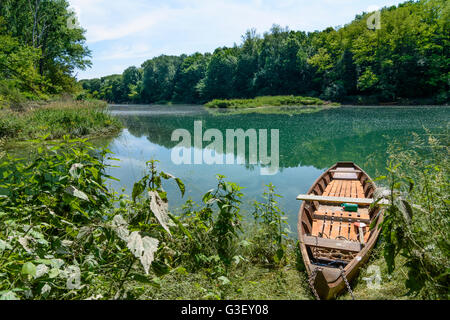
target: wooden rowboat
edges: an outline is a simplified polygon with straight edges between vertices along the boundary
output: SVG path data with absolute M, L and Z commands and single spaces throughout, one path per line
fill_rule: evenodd
M 344 289 L 350 289 L 349 283 L 357 275 L 360 268 L 368 259 L 369 255 L 375 244 L 380 231 L 378 227 L 383 218 L 383 211 L 379 204 L 386 204 L 385 200 L 372 206 L 374 193 L 376 186 L 369 176 L 359 167 L 351 162 L 339 162 L 322 174 L 311 187 L 306 195 L 300 195 L 296 198 L 303 201 L 299 211 L 298 220 L 298 234 L 302 256 L 308 273 L 310 277 L 310 285 L 317 299 L 332 299 Z M 359 205 L 356 212 L 344 211 L 342 203 Z M 373 229 L 369 228 L 373 221 Z

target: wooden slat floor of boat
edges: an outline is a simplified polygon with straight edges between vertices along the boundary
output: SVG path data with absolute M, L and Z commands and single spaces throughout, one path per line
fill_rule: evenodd
M 341 225 L 340 236 L 345 237 L 343 238 L 349 239 L 349 223 L 342 223 Z
M 322 195 L 323 196 L 345 197 L 358 198 L 365 198 L 362 183 L 358 180 L 332 180 L 327 186 Z
M 359 230 L 354 223 L 357 222 L 365 223 L 367 227 L 363 227 L 364 241 L 366 242 L 370 235 L 370 231 L 369 227 L 370 221 L 370 217 L 367 208 L 359 208 L 357 213 L 353 212 L 348 212 L 336 209 L 336 207 L 328 206 L 321 206 L 318 210 L 313 213 L 313 219 L 311 236 L 321 237 L 331 239 L 346 239 L 352 241 L 360 241 Z M 334 208 L 335 210 L 331 210 L 328 208 Z
M 335 221 L 331 224 L 331 229 L 329 237 L 331 239 L 335 239 L 339 237 L 340 233 L 341 222 Z
M 313 222 L 312 226 L 312 230 L 311 234 L 314 236 L 318 236 L 320 232 L 321 233 L 322 233 L 324 220 L 322 219 L 314 219 Z
M 311 236 L 316 236 L 331 239 L 346 239 L 352 241 L 360 241 L 359 232 L 353 223 L 319 219 L 314 219 L 312 229 Z M 363 228 L 364 236 L 364 240 L 367 241 L 370 235 L 369 227 L 367 226 Z
M 359 240 L 358 237 L 357 232 L 356 234 L 356 229 L 353 224 L 349 223 L 349 231 L 350 229 L 349 237 L 348 239 L 353 241 L 357 241 Z
M 320 204 L 317 210 L 313 213 L 312 230 L 310 236 L 305 235 L 305 244 L 309 246 L 317 246 L 330 249 L 341 250 L 345 250 L 351 247 L 355 252 L 359 251 L 360 245 L 359 230 L 354 224 L 354 222 L 361 222 L 367 225 L 363 228 L 364 236 L 364 242 L 367 242 L 370 235 L 369 225 L 370 221 L 369 209 L 366 207 L 359 207 L 357 212 L 350 212 L 344 211 L 337 205 L 332 205 Z M 332 174 L 338 179 L 333 179 L 326 187 L 322 195 L 324 197 L 335 197 L 365 199 L 363 186 L 357 178 L 357 171 L 350 168 L 337 168 Z

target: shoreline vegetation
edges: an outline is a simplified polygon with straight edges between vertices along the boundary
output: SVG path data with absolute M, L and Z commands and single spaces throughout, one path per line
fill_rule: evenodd
M 3 275 L 0 279 L 0 300 L 27 299 L 86 299 L 90 300 L 131 299 L 313 299 L 296 240 L 289 236 L 283 210 L 278 206 L 279 195 L 272 184 L 267 185 L 260 202 L 255 200 L 252 212 L 241 212 L 243 188 L 218 174 L 216 187 L 205 193 L 200 204 L 187 199 L 181 214 L 175 216 L 169 211 L 166 184 L 177 184 L 182 196 L 187 189 L 181 180 L 158 169 L 158 160 L 148 161 L 145 176 L 134 184 L 132 195 L 121 194 L 107 188 L 107 180 L 112 178 L 105 173 L 109 151 L 105 149 L 100 151 L 87 141 L 65 136 L 62 141 L 37 141 L 30 157 L 17 159 L 0 151 L 0 173 L 3 178 L 0 187 L 0 268 Z M 448 248 L 446 239 L 449 232 L 448 215 L 448 137 L 422 139 L 417 136 L 413 149 L 395 145 L 389 149 L 388 174 L 385 178 L 390 190 L 391 205 L 387 207 L 379 243 L 358 277 L 351 285 L 356 299 L 448 299 Z M 338 299 L 351 299 L 345 291 Z M 431 151 L 423 155 L 424 148 Z
M 81 101 L 77 101 L 70 99 L 58 99 L 51 101 L 44 101 L 21 103 L 19 110 L 13 110 L 9 108 L 0 109 L 0 138 L 15 142 L 31 140 L 45 136 L 47 140 L 55 140 L 60 139 L 67 135 L 77 138 L 95 137 L 112 134 L 118 132 L 122 127 L 121 121 L 109 114 L 106 102 L 97 100 Z
M 318 98 L 297 96 L 289 95 L 291 96 L 264 96 L 258 97 L 251 99 L 215 99 L 205 104 L 206 107 L 211 108 L 228 108 L 232 109 L 245 108 L 271 107 L 288 106 L 340 106 L 340 104 L 328 101 L 324 101 Z

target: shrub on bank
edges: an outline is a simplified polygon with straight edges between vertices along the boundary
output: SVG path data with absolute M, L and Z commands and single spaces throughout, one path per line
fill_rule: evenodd
M 70 135 L 73 137 L 82 137 L 90 135 L 103 134 L 114 132 L 121 128 L 121 124 L 119 120 L 109 114 L 106 109 L 106 103 L 94 100 L 90 101 L 70 101 L 57 101 L 49 102 L 43 105 L 37 104 L 29 104 L 25 111 L 19 112 L 8 110 L 0 110 L 0 137 L 12 138 L 20 140 L 33 139 L 45 135 L 49 139 L 59 139 L 66 135 Z
M 205 107 L 214 108 L 249 108 L 269 106 L 304 106 L 339 105 L 337 104 L 322 100 L 318 98 L 313 97 L 309 97 L 295 96 L 289 95 L 291 96 L 265 96 L 257 97 L 253 99 L 216 99 L 206 103 Z
M 388 194 L 391 203 L 387 209 L 381 226 L 383 239 L 385 243 L 383 251 L 389 273 L 399 267 L 396 257 L 401 255 L 404 260 L 403 265 L 407 270 L 407 277 L 405 284 L 411 294 L 424 298 L 441 299 L 449 299 L 448 286 L 449 282 L 450 252 L 448 237 L 450 233 L 449 181 L 449 152 L 448 135 L 444 135 L 435 137 L 430 134 L 425 138 L 418 135 L 413 135 L 414 140 L 407 149 L 403 145 L 393 144 L 388 151 L 389 155 L 388 175 L 382 178 L 387 179 L 389 188 L 383 192 Z

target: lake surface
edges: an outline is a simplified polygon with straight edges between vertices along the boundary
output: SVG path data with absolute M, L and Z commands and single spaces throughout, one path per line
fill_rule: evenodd
M 300 203 L 294 199 L 300 193 L 305 193 L 320 174 L 338 161 L 353 161 L 364 169 L 373 178 L 385 172 L 388 144 L 395 139 L 400 142 L 407 148 L 412 142 L 412 132 L 424 134 L 424 127 L 434 132 L 447 130 L 450 117 L 450 107 L 353 107 L 349 106 L 312 113 L 296 114 L 295 108 L 278 108 L 281 114 L 256 113 L 238 114 L 228 111 L 210 111 L 200 106 L 122 106 L 112 105 L 109 110 L 124 122 L 125 128 L 118 137 L 102 141 L 121 162 L 111 162 L 118 167 L 110 168 L 108 173 L 121 181 L 111 181 L 111 187 L 120 192 L 123 187 L 127 193 L 131 193 L 133 184 L 144 175 L 146 161 L 153 159 L 160 160 L 159 169 L 181 178 L 186 185 L 186 195 L 182 199 L 174 182 L 167 182 L 164 187 L 168 192 L 170 209 L 176 213 L 188 197 L 200 202 L 203 194 L 216 186 L 216 174 L 226 175 L 227 179 L 244 187 L 243 209 L 249 211 L 254 200 L 259 200 L 266 184 L 273 183 L 283 197 L 280 201 L 281 208 L 286 212 L 294 237 L 296 230 L 297 214 Z M 279 129 L 279 171 L 273 175 L 261 175 L 261 164 L 252 165 L 248 163 L 228 165 L 186 164 L 176 165 L 171 158 L 172 150 L 179 143 L 171 141 L 172 132 L 177 129 L 186 129 L 193 137 L 194 129 L 194 121 L 202 121 L 203 132 L 208 129 L 218 129 L 225 136 L 226 129 Z M 235 151 L 231 156 L 235 158 L 238 156 Z

